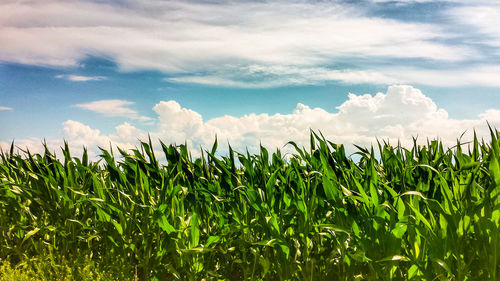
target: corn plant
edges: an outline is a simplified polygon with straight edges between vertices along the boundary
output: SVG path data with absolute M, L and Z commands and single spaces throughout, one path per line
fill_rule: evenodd
M 257 154 L 234 151 L 229 145 L 229 152 L 219 157 L 217 139 L 210 150 L 203 150 L 200 157 L 193 159 L 186 145 L 169 145 L 159 142 L 165 158 L 158 160 L 150 139 L 131 151 L 102 149 L 98 161 L 92 161 L 84 148 L 82 157 L 72 157 L 67 142 L 61 149 L 63 158 L 59 159 L 46 148 L 43 154 L 33 154 L 26 150 L 15 153 L 15 146 L 0 154 L 0 260 L 20 266 L 48 254 L 64 260 L 90 259 L 104 270 L 128 272 L 131 280 L 457 280 L 499 280 L 500 168 L 500 133 L 491 129 L 491 141 L 480 140 L 475 136 L 471 143 L 458 143 L 454 148 L 445 148 L 441 142 L 435 140 L 408 148 L 379 141 L 376 149 L 359 147 L 353 156 L 348 156 L 343 145 L 335 144 L 312 131 L 308 149 L 289 142 L 296 152 L 287 158 L 278 150 L 270 152 L 262 146 Z

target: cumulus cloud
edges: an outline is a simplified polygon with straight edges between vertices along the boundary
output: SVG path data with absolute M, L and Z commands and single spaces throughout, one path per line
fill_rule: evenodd
M 88 103 L 82 104 L 76 104 L 75 107 L 76 107 L 96 112 L 107 116 L 114 117 L 123 117 L 136 120 L 145 121 L 153 120 L 146 116 L 139 116 L 138 112 L 128 107 L 129 106 L 134 104 L 134 102 L 124 100 L 114 99 L 112 100 L 100 100 Z
M 10 107 L 0 106 L 0 111 L 9 111 L 14 109 Z
M 197 112 L 183 107 L 175 101 L 161 101 L 152 109 L 157 113 L 156 128 L 149 132 L 141 130 L 129 123 L 125 123 L 116 127 L 115 132 L 106 135 L 99 131 L 79 122 L 70 120 L 63 123 L 64 138 L 74 147 L 79 148 L 83 145 L 93 149 L 95 155 L 97 146 L 106 147 L 111 143 L 126 148 L 134 147 L 138 139 L 146 139 L 148 134 L 154 139 L 160 139 L 167 143 L 186 143 L 196 152 L 199 146 L 210 147 L 216 135 L 221 142 L 227 141 L 239 151 L 256 151 L 261 144 L 272 149 L 281 147 L 291 140 L 307 147 L 310 129 L 322 132 L 325 137 L 334 142 L 348 144 L 356 143 L 365 147 L 375 143 L 376 138 L 390 141 L 395 144 L 399 140 L 404 145 L 411 145 L 413 137 L 419 137 L 419 141 L 426 141 L 426 138 L 439 138 L 448 146 L 454 145 L 458 137 L 467 130 L 464 139 L 470 138 L 474 129 L 480 137 L 489 138 L 487 121 L 493 126 L 500 127 L 500 110 L 494 109 L 487 110 L 474 119 L 458 119 L 450 118 L 445 110 L 439 107 L 419 90 L 410 86 L 397 85 L 389 87 L 386 93 L 366 94 L 359 95 L 351 93 L 343 104 L 334 109 L 313 108 L 299 103 L 291 114 L 249 114 L 241 117 L 223 116 L 206 120 Z M 33 140 L 19 140 L 18 145 L 33 145 Z M 53 144 L 57 144 L 57 140 L 50 140 Z
M 104 135 L 98 129 L 94 129 L 80 122 L 71 120 L 67 120 L 62 125 L 62 127 L 64 138 L 71 142 L 71 145 L 78 147 L 87 146 L 95 149 L 97 146 L 102 147 L 107 147 L 111 144 L 117 145 L 124 148 L 130 148 L 134 146 L 139 139 L 144 139 L 147 135 L 147 134 L 126 122 L 116 127 L 114 134 Z
M 16 148 L 24 150 L 28 149 L 32 153 L 44 153 L 43 143 L 45 143 L 51 152 L 60 155 L 60 150 L 64 145 L 64 141 L 68 141 L 70 148 L 74 155 L 81 155 L 83 146 L 88 148 L 89 156 L 95 159 L 100 153 L 99 148 L 110 149 L 108 148 L 117 146 L 126 150 L 136 147 L 139 141 L 147 139 L 148 133 L 138 129 L 126 122 L 116 127 L 114 132 L 110 134 L 104 134 L 98 129 L 94 129 L 89 126 L 77 121 L 72 120 L 68 120 L 62 123 L 61 131 L 63 138 L 54 138 L 44 139 L 42 144 L 42 139 L 34 137 L 27 139 L 20 139 L 14 141 Z M 0 150 L 7 151 L 10 149 L 11 143 L 0 141 Z
M 102 76 L 90 76 L 72 75 L 58 75 L 54 77 L 61 79 L 65 79 L 76 82 L 77 82 L 98 81 L 107 79 L 106 77 Z

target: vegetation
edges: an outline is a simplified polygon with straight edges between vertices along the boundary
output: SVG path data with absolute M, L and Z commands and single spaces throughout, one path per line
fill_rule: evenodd
M 13 144 L 10 151 L 0 153 L 0 258 L 3 263 L 0 278 L 25 274 L 56 280 L 39 274 L 63 272 L 62 278 L 85 280 L 93 271 L 128 280 L 467 280 L 499 280 L 500 160 L 500 131 L 493 130 L 490 141 L 475 140 L 467 144 L 458 143 L 453 149 L 445 149 L 439 141 L 430 141 L 424 146 L 415 145 L 410 149 L 379 142 L 378 151 L 359 147 L 354 157 L 348 157 L 343 147 L 311 133 L 310 149 L 301 148 L 291 142 L 297 153 L 285 156 L 278 150 L 271 154 L 262 146 L 258 154 L 241 153 L 231 150 L 224 156 L 216 156 L 217 142 L 199 158 L 192 159 L 185 144 L 178 146 L 161 144 L 166 161 L 159 161 L 153 152 L 151 140 L 128 152 L 120 149 L 116 158 L 111 150 L 102 149 L 99 162 L 90 162 L 85 149 L 81 158 L 72 157 L 67 144 L 61 149 L 65 159 L 60 161 L 46 149 L 45 154 L 15 153 Z M 58 265 L 68 269 L 54 270 Z
M 51 255 L 40 255 L 35 258 L 18 265 L 16 267 L 12 267 L 9 262 L 5 262 L 0 265 L 0 280 L 4 281 L 92 281 L 106 281 L 133 280 L 130 275 L 126 275 L 122 272 L 106 272 L 101 269 L 97 268 L 95 263 L 87 257 L 79 257 L 79 259 L 70 261 L 64 260 L 57 260 Z

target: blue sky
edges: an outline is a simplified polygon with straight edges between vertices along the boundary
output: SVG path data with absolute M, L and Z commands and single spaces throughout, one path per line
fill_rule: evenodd
M 411 140 L 411 136 L 438 137 L 451 144 L 465 130 L 487 134 L 486 121 L 498 127 L 500 122 L 500 6 L 499 1 L 428 1 L 424 0 L 390 1 L 379 0 L 349 1 L 97 1 L 73 0 L 6 1 L 0 4 L 0 147 L 5 147 L 15 138 L 18 145 L 37 150 L 43 137 L 55 149 L 64 138 L 78 148 L 84 145 L 91 148 L 111 142 L 129 148 L 148 134 L 168 142 L 187 142 L 194 147 L 210 145 L 216 135 L 241 149 L 256 147 L 259 143 L 278 148 L 291 139 L 305 142 L 310 128 L 320 130 L 329 138 L 338 142 L 368 145 L 376 138 Z

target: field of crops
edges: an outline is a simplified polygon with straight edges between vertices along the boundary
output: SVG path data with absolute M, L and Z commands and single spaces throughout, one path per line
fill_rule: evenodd
M 343 146 L 332 143 L 313 133 L 308 150 L 289 142 L 296 152 L 292 155 L 282 155 L 280 151 L 272 153 L 262 147 L 259 154 L 240 153 L 229 148 L 229 153 L 216 156 L 217 142 L 199 158 L 192 159 L 186 146 L 162 145 L 165 160 L 159 160 L 152 150 L 151 140 L 132 151 L 102 149 L 99 162 L 90 162 L 85 151 L 81 158 L 72 157 L 67 146 L 62 148 L 61 162 L 48 150 L 42 155 L 11 151 L 3 152 L 0 161 L 0 259 L 20 268 L 48 254 L 58 261 L 70 261 L 85 258 L 94 262 L 99 270 L 124 273 L 131 280 L 437 280 L 499 280 L 500 160 L 500 132 L 494 129 L 489 140 L 477 140 L 448 149 L 438 141 L 428 141 L 426 145 L 406 149 L 381 142 L 374 150 L 358 147 L 355 156 L 347 155 Z

